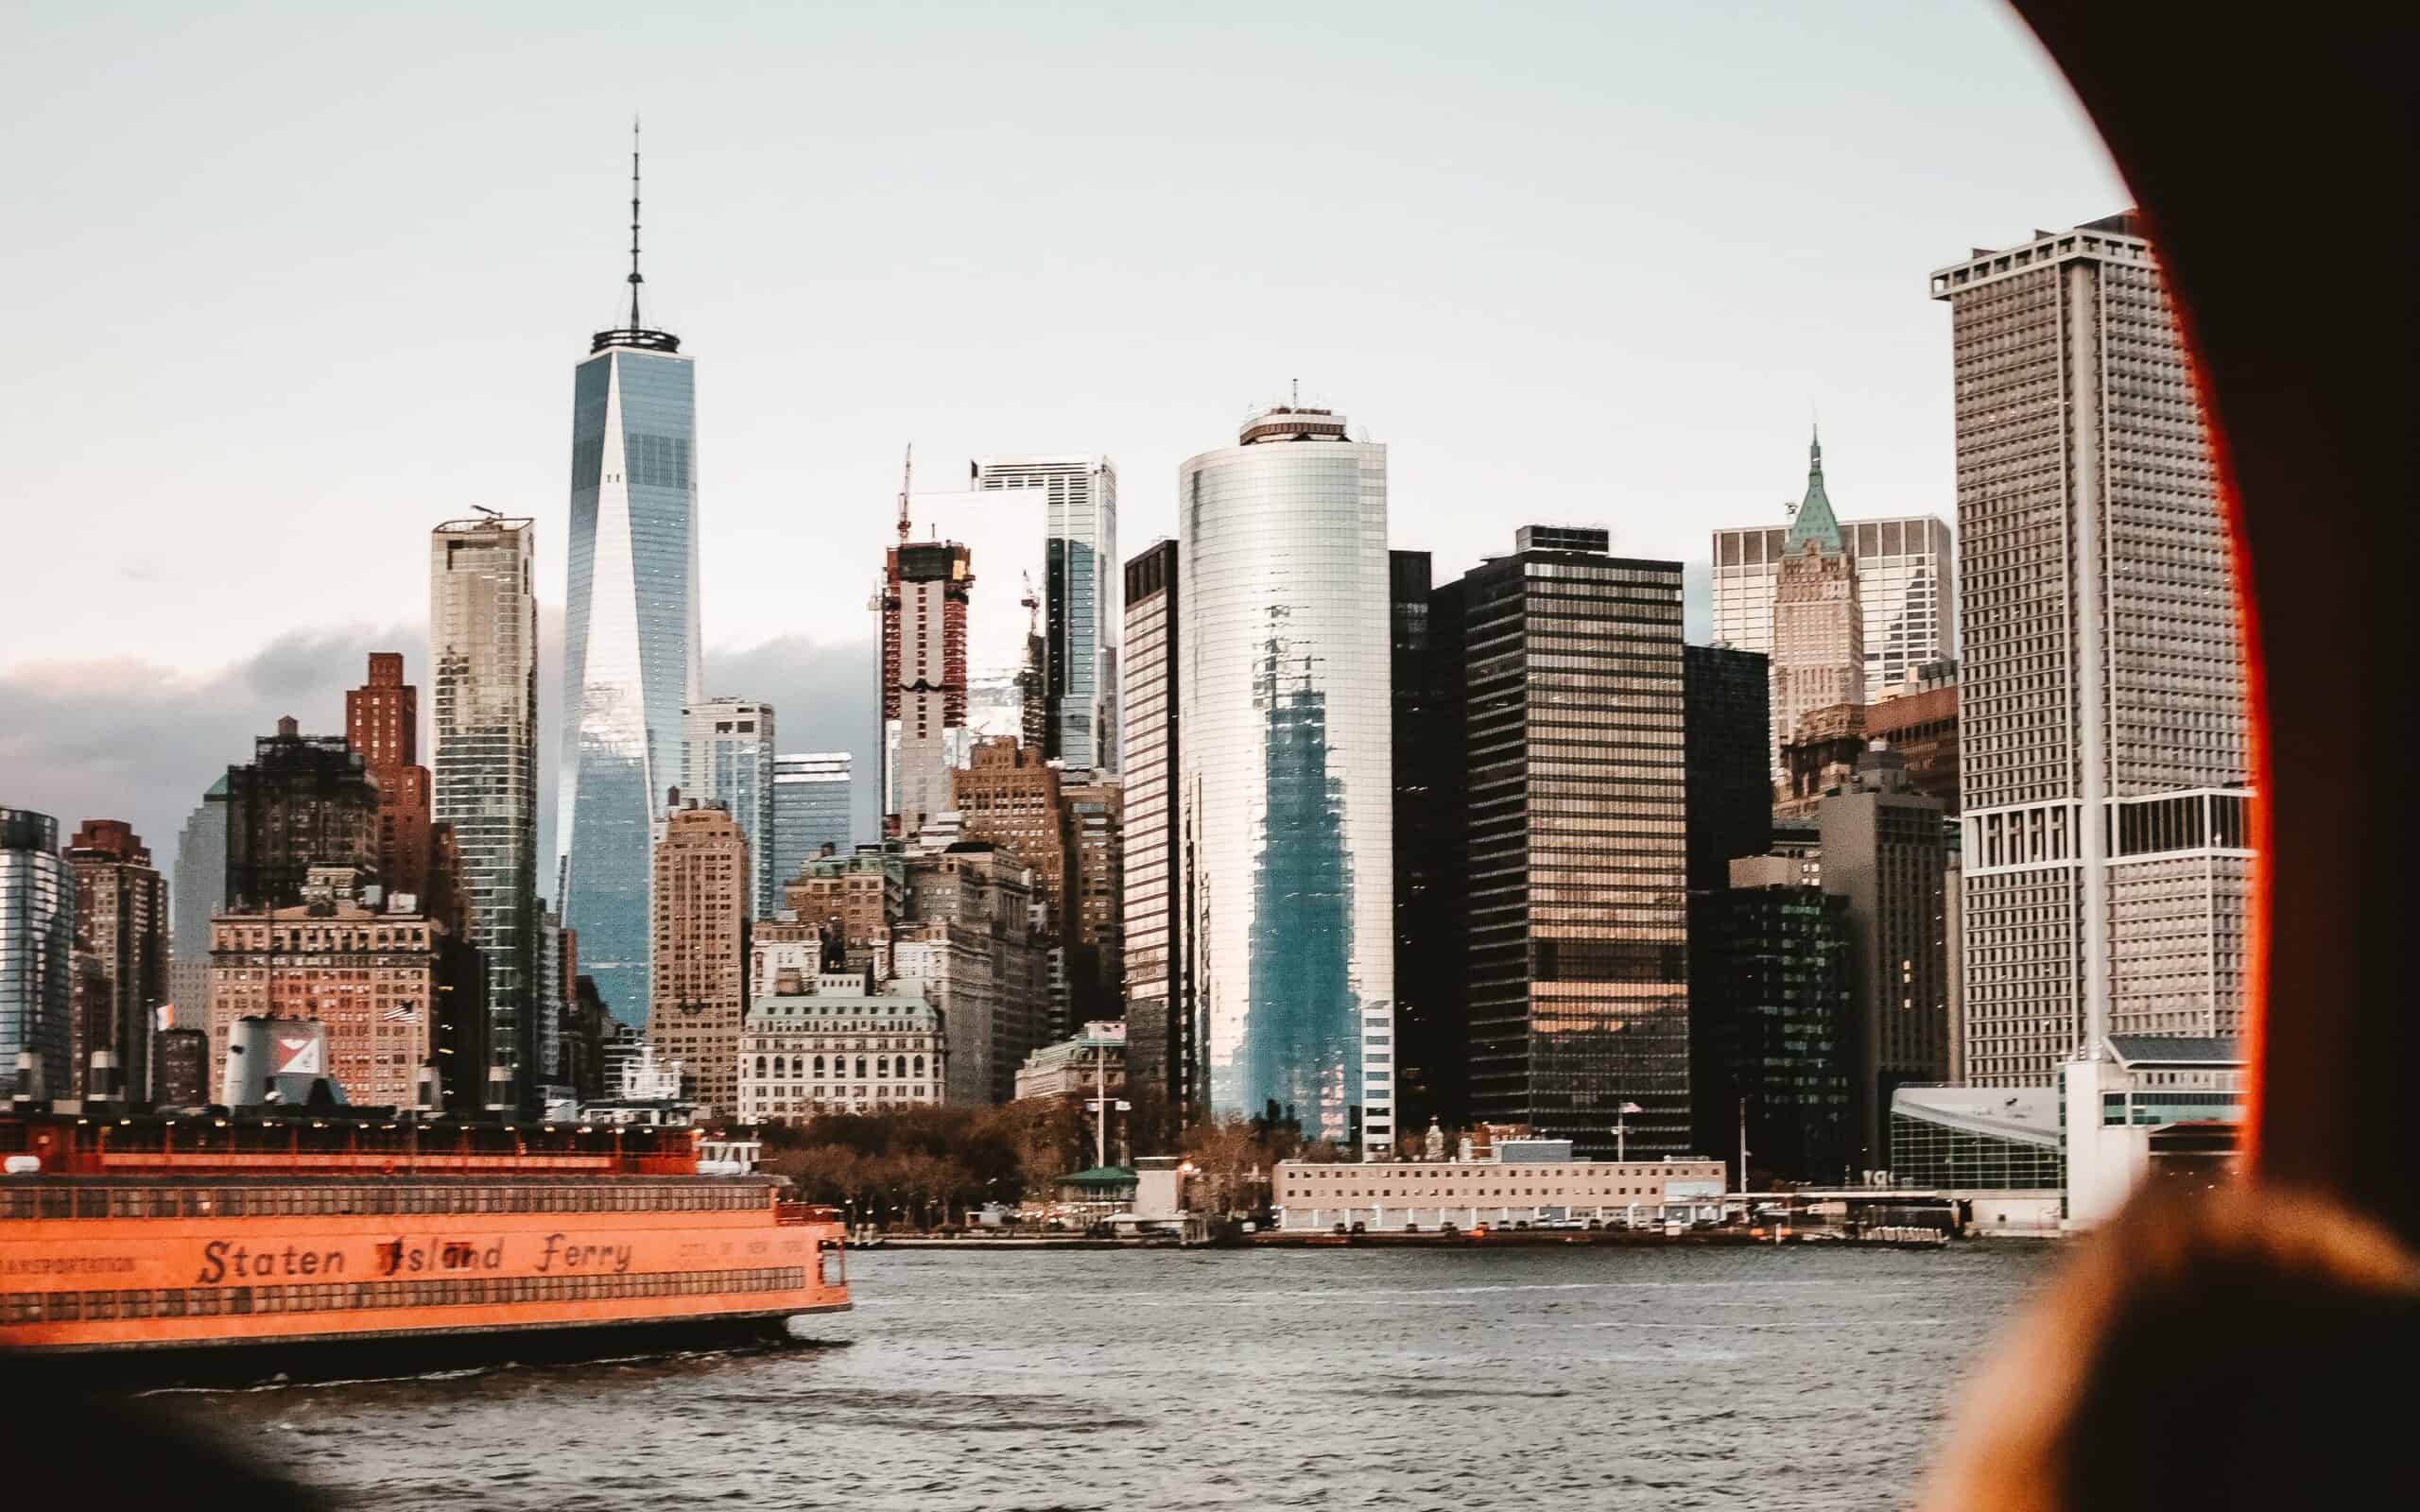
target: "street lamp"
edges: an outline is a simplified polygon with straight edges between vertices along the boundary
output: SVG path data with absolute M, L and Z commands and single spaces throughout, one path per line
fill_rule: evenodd
M 1616 1136 L 1617 1145 L 1616 1163 L 1626 1162 L 1626 1120 L 1628 1115 L 1645 1112 L 1641 1106 L 1634 1102 L 1623 1102 L 1617 1108 L 1617 1121 L 1613 1129 Z

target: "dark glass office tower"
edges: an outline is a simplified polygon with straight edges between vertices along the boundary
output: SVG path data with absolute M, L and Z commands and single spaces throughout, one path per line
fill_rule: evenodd
M 1693 1030 L 1697 1047 L 1696 1095 L 1701 1149 L 1737 1161 L 1740 1122 L 1744 1113 L 1748 1172 L 1759 1180 L 1842 1182 L 1855 1160 L 1849 900 L 1809 885 L 1746 885 L 1700 893 L 1692 899 Z
M 1461 680 L 1460 618 L 1449 606 L 1445 618 L 1455 636 L 1450 644 L 1441 638 L 1429 552 L 1391 551 L 1390 563 L 1394 825 L 1393 849 L 1397 984 L 1397 1063 L 1402 1129 L 1415 1142 L 1432 1121 L 1458 1127 L 1467 1121 L 1466 1042 L 1461 946 L 1450 896 L 1460 888 L 1463 814 L 1460 765 L 1461 706 L 1453 694 Z
M 1179 555 L 1176 541 L 1162 539 L 1124 564 L 1124 861 L 1123 896 L 1128 1076 L 1130 1087 L 1149 1086 L 1182 1114 L 1197 1094 L 1192 1024 L 1185 1007 L 1179 784 L 1180 732 L 1177 716 Z
M 1625 1117 L 1631 1156 L 1685 1155 L 1692 1147 L 1688 1028 L 1684 686 L 1680 564 L 1610 557 L 1604 530 L 1525 526 L 1512 555 L 1488 561 L 1463 577 L 1466 755 L 1470 1096 L 1473 1117 L 1572 1139 L 1582 1154 L 1612 1156 L 1623 1104 L 1643 1108 Z
M 578 933 L 582 971 L 593 977 L 610 1010 L 625 1022 L 642 1022 L 649 999 L 651 822 L 682 771 L 683 709 L 699 698 L 698 505 L 694 364 L 673 334 L 643 326 L 639 309 L 637 156 L 633 151 L 631 301 L 628 325 L 596 334 L 590 355 L 576 368 L 557 841 L 564 924 Z
M 1692 644 L 1684 648 L 1688 886 L 1692 891 L 1718 890 L 1728 885 L 1727 866 L 1731 859 L 1765 854 L 1771 847 L 1773 791 L 1765 742 L 1770 726 L 1770 661 L 1764 654 Z

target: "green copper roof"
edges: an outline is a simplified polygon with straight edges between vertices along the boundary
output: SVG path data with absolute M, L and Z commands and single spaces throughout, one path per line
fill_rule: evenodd
M 1824 489 L 1819 434 L 1810 439 L 1810 465 L 1806 494 L 1791 522 L 1786 537 L 1786 550 L 1792 555 L 1798 554 L 1811 541 L 1824 555 L 1837 555 L 1844 551 L 1839 525 Z

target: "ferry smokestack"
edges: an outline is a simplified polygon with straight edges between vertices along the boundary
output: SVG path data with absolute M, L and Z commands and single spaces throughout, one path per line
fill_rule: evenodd
M 419 1068 L 416 1105 L 419 1111 L 425 1114 L 433 1114 L 441 1109 L 441 1076 L 438 1067 L 432 1062 L 425 1062 Z
M 255 1066 L 267 1066 L 265 1031 L 266 1021 L 242 1017 L 230 1025 L 226 1060 L 222 1070 L 221 1104 L 231 1109 L 260 1102 L 266 1076 L 251 1070 Z
M 45 1096 L 41 1061 L 33 1051 L 20 1051 L 17 1056 L 14 1080 L 11 1094 L 11 1104 L 24 1105 L 43 1101 Z
M 94 1049 L 88 1057 L 87 1095 L 89 1101 L 99 1103 L 116 1103 L 124 1100 L 116 1055 L 111 1049 Z
M 513 1105 L 510 1077 L 508 1070 L 502 1063 L 491 1063 L 488 1077 L 488 1108 L 490 1111 L 501 1113 L 510 1110 Z

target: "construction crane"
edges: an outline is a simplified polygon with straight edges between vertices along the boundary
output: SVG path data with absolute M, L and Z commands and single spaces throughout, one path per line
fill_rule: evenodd
M 1024 590 L 1018 602 L 1028 612 L 1028 637 L 1038 634 L 1038 616 L 1040 602 L 1033 589 L 1029 570 L 1020 572 Z
M 909 503 L 912 481 L 912 441 L 907 446 L 903 468 L 903 478 L 898 499 L 897 533 L 902 545 L 907 543 L 910 536 Z

